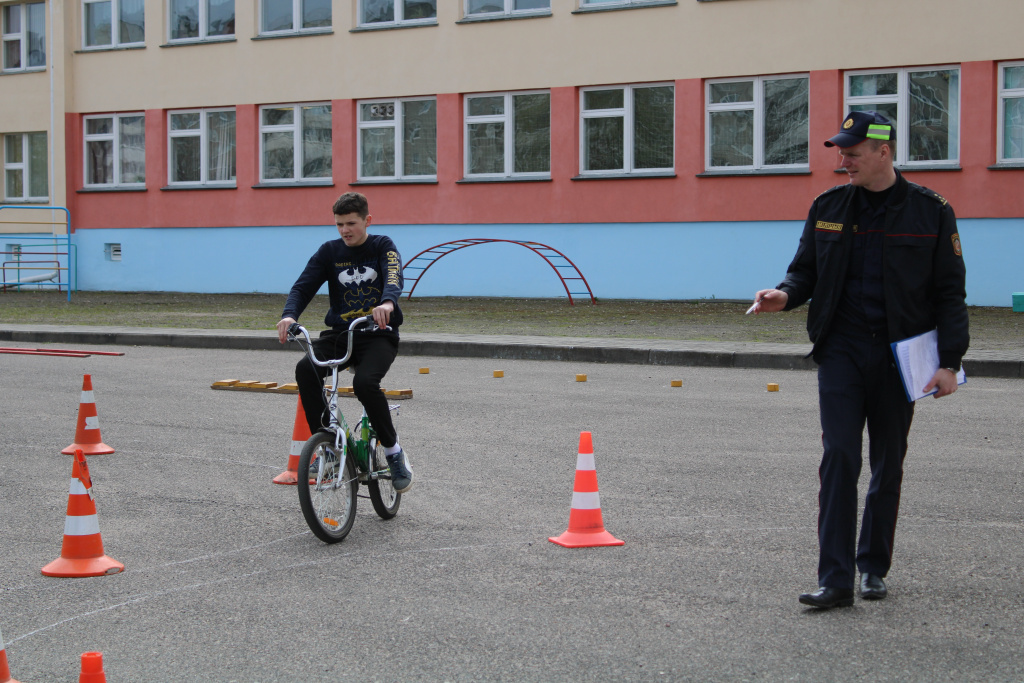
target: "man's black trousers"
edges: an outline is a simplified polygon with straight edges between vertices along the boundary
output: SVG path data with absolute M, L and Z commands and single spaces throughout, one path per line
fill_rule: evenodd
M 889 345 L 881 336 L 832 334 L 815 354 L 818 362 L 819 400 L 824 452 L 819 471 L 819 586 L 853 589 L 857 570 L 884 577 L 890 569 L 908 435 L 915 407 L 906 397 Z M 866 497 L 859 541 L 855 547 L 858 510 L 857 484 L 862 464 L 862 441 L 865 422 L 869 439 L 869 461 L 871 476 Z
M 376 432 L 381 445 L 391 448 L 397 441 L 397 434 L 392 422 L 387 398 L 381 390 L 381 382 L 397 355 L 398 335 L 388 331 L 362 332 L 356 331 L 353 338 L 353 355 L 344 367 L 355 366 L 352 389 L 366 410 L 370 422 Z M 329 416 L 323 394 L 323 379 L 331 373 L 329 368 L 314 365 L 305 355 L 296 366 L 295 376 L 308 425 L 312 434 L 329 424 Z M 348 331 L 326 330 L 312 343 L 315 354 L 319 360 L 331 360 L 343 357 L 346 351 Z M 353 417 L 348 416 L 350 426 L 354 426 Z

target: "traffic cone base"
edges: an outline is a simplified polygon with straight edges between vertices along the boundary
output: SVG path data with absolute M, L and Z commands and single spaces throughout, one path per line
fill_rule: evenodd
M 41 569 L 42 575 L 56 577 L 88 577 L 115 574 L 123 571 L 124 565 L 104 554 L 96 509 L 91 490 L 92 484 L 84 454 L 79 449 L 75 454 L 70 484 L 67 511 L 61 556 Z
M 589 532 L 567 531 L 557 537 L 549 537 L 549 541 L 563 547 L 572 548 L 591 547 L 622 546 L 625 542 L 616 538 L 605 530 L 600 530 L 595 532 Z
M 77 450 L 81 450 L 85 455 L 111 454 L 115 452 L 113 448 L 103 443 L 95 403 L 91 379 L 91 375 L 87 374 L 83 378 L 83 385 L 76 429 L 75 442 L 60 452 L 66 455 L 74 455 Z
M 291 447 L 286 470 L 272 479 L 273 483 L 284 485 L 296 485 L 298 481 L 297 468 L 302 448 L 311 435 L 302 404 L 300 395 L 297 405 L 292 435 Z
M 605 530 L 602 517 L 592 442 L 591 432 L 581 432 L 570 517 L 567 531 L 556 537 L 548 537 L 549 541 L 558 545 L 570 548 L 616 546 L 624 545 L 624 541 L 617 539 Z

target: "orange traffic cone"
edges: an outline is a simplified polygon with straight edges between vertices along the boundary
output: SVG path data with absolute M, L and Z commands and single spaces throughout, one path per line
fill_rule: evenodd
M 568 528 L 562 535 L 547 539 L 553 543 L 569 548 L 625 545 L 624 541 L 617 539 L 605 530 L 601 512 L 591 433 L 581 431 L 573 495 Z
M 81 672 L 79 678 L 79 683 L 106 683 L 105 673 L 103 669 L 102 652 L 86 652 L 81 655 Z
M 91 489 L 92 485 L 85 457 L 80 449 L 76 450 L 71 479 L 63 543 L 60 557 L 42 568 L 42 575 L 60 577 L 86 577 L 120 573 L 124 568 L 123 564 L 105 555 L 99 530 L 97 512 Z
M 0 683 L 20 683 L 12 678 L 10 672 L 7 660 L 4 642 L 3 640 L 2 633 L 0 633 Z
M 61 451 L 62 454 L 73 455 L 79 449 L 86 455 L 108 454 L 115 453 L 114 449 L 102 442 L 91 379 L 91 374 L 84 375 L 82 393 L 76 428 L 75 442 Z
M 311 436 L 306 417 L 302 404 L 301 397 L 299 397 L 295 416 L 289 457 L 286 470 L 273 479 L 273 483 L 285 485 L 295 485 L 297 481 L 297 467 L 302 448 L 305 443 Z

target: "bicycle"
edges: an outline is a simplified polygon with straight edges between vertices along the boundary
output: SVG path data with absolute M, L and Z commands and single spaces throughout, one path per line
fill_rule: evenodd
M 384 520 L 397 516 L 401 501 L 401 494 L 395 491 L 383 446 L 379 442 L 364 408 L 356 430 L 350 429 L 338 403 L 339 370 L 351 357 L 355 331 L 372 331 L 378 329 L 370 315 L 353 320 L 348 329 L 347 352 L 343 358 L 323 361 L 316 358 L 308 331 L 298 323 L 293 323 L 288 329 L 288 340 L 299 342 L 314 365 L 331 368 L 330 385 L 324 384 L 324 397 L 330 413 L 329 425 L 315 432 L 305 443 L 300 453 L 297 469 L 299 476 L 298 489 L 300 508 L 309 527 L 318 538 L 327 543 L 338 543 L 348 535 L 354 523 L 357 501 L 359 485 L 366 485 L 375 512 Z M 397 415 L 398 405 L 391 405 L 389 409 Z

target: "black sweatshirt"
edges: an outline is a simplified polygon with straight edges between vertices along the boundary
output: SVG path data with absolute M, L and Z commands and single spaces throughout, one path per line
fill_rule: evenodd
M 373 308 L 390 299 L 396 306 L 389 324 L 396 332 L 404 319 L 398 303 L 403 287 L 402 262 L 397 248 L 389 237 L 381 235 L 368 235 L 367 240 L 359 247 L 349 248 L 341 238 L 325 242 L 311 258 L 291 289 L 281 318 L 290 317 L 297 320 L 324 282 L 328 283 L 330 309 L 325 318 L 325 324 L 336 330 L 345 330 L 352 319 L 370 314 Z

